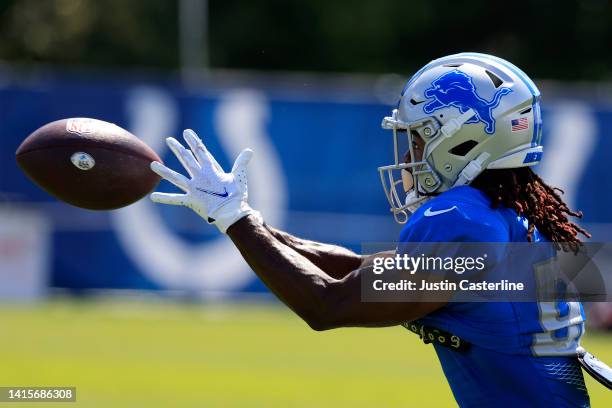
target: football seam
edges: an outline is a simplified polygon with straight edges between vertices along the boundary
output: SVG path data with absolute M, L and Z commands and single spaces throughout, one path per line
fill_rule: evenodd
M 63 148 L 73 148 L 78 149 L 82 146 L 68 145 L 55 145 L 53 146 L 47 146 L 43 147 L 35 148 L 17 153 L 16 157 L 24 156 L 26 154 L 42 150 L 54 149 Z M 150 158 L 137 154 L 135 154 L 129 151 L 120 149 L 116 149 L 102 146 L 95 146 L 95 148 L 126 154 L 131 156 L 137 158 L 150 162 Z M 92 146 L 83 145 L 82 148 L 84 149 L 88 148 L 92 148 Z M 153 151 L 158 157 L 160 157 Z

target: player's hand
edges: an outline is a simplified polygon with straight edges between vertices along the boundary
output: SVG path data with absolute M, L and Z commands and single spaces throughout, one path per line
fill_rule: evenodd
M 151 162 L 151 169 L 160 176 L 183 190 L 186 194 L 173 194 L 156 192 L 150 195 L 151 200 L 157 203 L 175 205 L 182 205 L 192 209 L 208 222 L 217 226 L 221 232 L 225 233 L 229 227 L 240 219 L 250 214 L 259 215 L 246 203 L 248 198 L 246 168 L 253 154 L 252 150 L 246 149 L 239 154 L 230 173 L 226 173 L 207 149 L 193 130 L 188 129 L 183 132 L 183 137 L 190 149 L 186 149 L 180 142 L 173 138 L 167 138 L 167 144 L 179 160 L 190 176 L 190 179 L 170 169 L 158 162 Z

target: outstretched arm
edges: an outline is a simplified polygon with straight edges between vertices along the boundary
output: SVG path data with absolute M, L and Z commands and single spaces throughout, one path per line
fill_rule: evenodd
M 167 143 L 189 174 L 190 179 L 156 162 L 151 163 L 152 170 L 184 191 L 184 194 L 153 193 L 151 199 L 158 203 L 187 206 L 221 231 L 228 234 L 252 269 L 277 296 L 309 324 L 314 329 L 321 330 L 344 326 L 388 326 L 415 319 L 441 307 L 442 303 L 427 302 L 423 303 L 393 302 L 377 303 L 361 301 L 361 269 L 349 270 L 359 267 L 364 259 L 345 250 L 327 247 L 323 244 L 305 243 L 286 234 L 266 228 L 257 212 L 248 205 L 246 167 L 252 155 L 248 148 L 239 154 L 230 173 L 225 173 L 192 130 L 185 130 L 184 137 L 190 149 L 185 149 L 176 139 L 168 138 Z M 330 269 L 328 273 L 321 268 Z
M 312 241 L 296 237 L 288 233 L 274 228 L 264 223 L 264 226 L 272 236 L 285 245 L 299 253 L 328 275 L 336 279 L 341 279 L 347 275 L 352 271 L 359 268 L 362 264 L 366 257 L 355 253 L 348 249 L 340 246 Z
M 228 229 L 227 233 L 251 267 L 272 292 L 308 323 L 314 330 L 323 330 L 346 326 L 390 326 L 421 317 L 441 307 L 444 303 L 427 302 L 423 303 L 393 302 L 376 303 L 372 302 L 361 302 L 361 269 L 355 269 L 341 279 L 332 278 L 295 250 L 280 243 L 271 232 L 254 217 L 244 217 Z

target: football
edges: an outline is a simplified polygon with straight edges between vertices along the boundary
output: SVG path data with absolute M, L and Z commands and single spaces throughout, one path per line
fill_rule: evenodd
M 158 155 L 138 138 L 115 124 L 91 118 L 68 118 L 48 123 L 35 131 L 25 139 L 16 151 L 17 162 L 26 175 L 44 190 L 57 198 L 74 206 L 95 210 L 108 210 L 126 206 L 138 200 L 154 189 L 160 180 L 159 176 L 150 170 L 149 164 L 153 161 L 161 161 Z

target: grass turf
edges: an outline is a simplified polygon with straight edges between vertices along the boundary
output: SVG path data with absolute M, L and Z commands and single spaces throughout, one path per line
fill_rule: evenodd
M 455 406 L 454 401 L 431 346 L 423 345 L 416 336 L 401 328 L 369 329 L 345 329 L 320 333 L 314 332 L 286 309 L 277 305 L 242 304 L 229 306 L 187 305 L 154 302 L 105 300 L 87 301 L 61 300 L 28 307 L 4 306 L 0 308 L 0 317 L 3 327 L 0 337 L 0 386 L 77 386 L 77 403 L 52 403 L 53 407 L 241 407 L 400 407 L 413 406 L 436 407 Z M 587 333 L 583 344 L 604 361 L 612 361 L 611 335 Z M 593 406 L 610 406 L 611 392 L 587 378 Z M 25 407 L 26 403 L 1 405 Z M 38 403 L 34 407 L 42 407 L 50 404 Z

